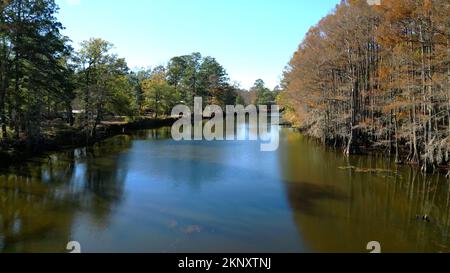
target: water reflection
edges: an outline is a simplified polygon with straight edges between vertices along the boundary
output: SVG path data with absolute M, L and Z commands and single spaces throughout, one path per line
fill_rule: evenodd
M 356 156 L 346 159 L 338 153 L 317 147 L 309 140 L 297 135 L 288 134 L 286 137 L 289 144 L 280 153 L 280 161 L 284 175 L 292 180 L 285 182 L 285 188 L 292 207 L 295 211 L 294 218 L 299 230 L 312 252 L 362 252 L 369 241 L 380 241 L 384 252 L 447 252 L 450 244 L 448 235 L 449 227 L 449 182 L 440 175 L 427 176 L 410 167 L 397 166 L 384 157 L 362 157 Z M 424 215 L 429 215 L 430 222 L 421 220 Z
M 286 182 L 286 189 L 289 194 L 289 198 L 293 209 L 307 215 L 315 216 L 319 216 L 323 217 L 328 211 L 318 209 L 318 203 L 326 201 L 343 201 L 350 198 L 335 188 L 331 186 L 324 186 L 316 185 L 311 183 L 297 182 Z
M 59 153 L 35 159 L 2 171 L 0 175 L 0 251 L 7 252 L 50 252 L 55 251 L 55 242 L 60 242 L 58 249 L 71 239 L 71 232 L 76 213 L 82 211 L 89 211 L 98 224 L 104 226 L 113 207 L 118 205 L 123 197 L 123 189 L 127 168 L 125 161 L 118 153 L 125 151 L 131 147 L 131 138 L 127 136 L 122 136 L 92 147 Z M 48 237 L 53 239 L 49 241 L 41 240 Z
M 368 241 L 380 241 L 385 252 L 445 252 L 449 250 L 450 190 L 447 180 L 438 175 L 425 176 L 413 169 L 403 166 L 397 166 L 385 158 L 356 156 L 345 159 L 341 153 L 326 149 L 292 130 L 271 126 L 268 135 L 280 134 L 280 150 L 272 153 L 261 152 L 258 141 L 177 142 L 170 140 L 170 128 L 142 131 L 113 138 L 92 147 L 55 153 L 0 171 L 0 252 L 64 252 L 67 242 L 73 240 L 80 241 L 84 251 L 91 252 L 365 252 Z M 237 124 L 238 134 L 256 134 L 258 130 L 246 124 Z M 422 215 L 429 215 L 430 222 L 422 221 Z

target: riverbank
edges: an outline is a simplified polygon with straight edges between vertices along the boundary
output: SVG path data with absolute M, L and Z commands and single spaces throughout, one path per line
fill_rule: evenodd
M 381 155 L 396 161 L 396 165 L 405 165 L 412 166 L 427 173 L 431 173 L 438 172 L 444 174 L 450 180 L 450 166 L 447 164 L 442 164 L 435 166 L 428 166 L 425 170 L 423 164 L 413 163 L 408 160 L 408 156 L 409 152 L 407 147 L 404 145 L 398 148 L 399 155 L 396 160 L 395 151 L 395 147 L 388 148 L 381 146 L 376 147 L 376 146 L 369 147 L 364 145 L 359 145 L 354 143 L 352 147 L 350 155 L 375 156 Z M 291 112 L 284 112 L 279 125 L 287 126 L 292 128 L 299 133 L 316 140 L 318 144 L 324 145 L 326 147 L 338 151 L 340 146 L 337 141 L 328 141 L 312 136 L 308 133 L 309 127 L 304 127 L 300 126 L 296 115 Z
M 39 155 L 47 152 L 58 151 L 63 149 L 74 148 L 89 146 L 114 136 L 131 132 L 138 130 L 153 129 L 171 125 L 177 120 L 174 118 L 140 118 L 133 121 L 104 121 L 97 127 L 95 136 L 88 137 L 89 134 L 82 128 L 72 126 L 64 125 L 53 128 L 50 133 L 44 134 L 39 143 L 32 145 L 25 139 L 11 139 L 0 143 L 0 166 L 5 167 L 22 161 L 27 158 Z

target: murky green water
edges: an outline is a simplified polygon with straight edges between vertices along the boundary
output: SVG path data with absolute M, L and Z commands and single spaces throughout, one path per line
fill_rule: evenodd
M 0 252 L 65 252 L 68 241 L 80 241 L 83 252 L 367 252 L 366 246 L 369 241 L 380 241 L 384 252 L 447 252 L 450 246 L 449 230 L 450 220 L 449 213 L 450 191 L 448 181 L 438 175 L 426 177 L 407 167 L 398 167 L 380 158 L 356 156 L 346 159 L 339 153 L 325 149 L 289 129 L 273 127 L 271 134 L 280 134 L 280 148 L 277 152 L 267 153 L 261 152 L 259 142 L 175 142 L 171 140 L 169 128 L 139 132 L 130 136 L 117 136 L 93 147 L 51 154 L 2 171 L 0 175 Z M 431 222 L 427 223 L 416 219 L 416 215 L 430 214 Z M 249 129 L 245 126 L 239 126 L 241 133 Z

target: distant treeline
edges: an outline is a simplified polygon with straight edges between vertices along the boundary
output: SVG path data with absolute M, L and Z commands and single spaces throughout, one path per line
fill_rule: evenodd
M 173 105 L 180 104 L 192 105 L 195 96 L 202 96 L 205 102 L 221 105 L 247 102 L 247 93 L 231 83 L 224 68 L 213 57 L 202 57 L 199 53 L 171 58 L 167 65 L 138 71 L 131 71 L 125 60 L 112 53 L 113 45 L 101 39 L 93 38 L 82 43 L 78 52 L 71 47 L 69 38 L 60 34 L 63 27 L 55 15 L 59 9 L 53 0 L 0 0 L 0 145 L 19 139 L 27 139 L 31 144 L 38 145 L 43 136 L 55 133 L 55 120 L 59 120 L 67 126 L 84 130 L 88 136 L 94 136 L 98 125 L 107 117 L 116 116 L 136 117 L 145 115 L 156 116 L 169 114 Z M 273 93 L 265 87 L 263 82 L 258 80 L 251 92 L 256 96 L 248 102 L 270 103 L 275 100 Z
M 367 0 L 349 0 L 341 2 L 332 13 L 327 16 L 311 29 L 293 57 L 285 73 L 283 84 L 284 91 L 279 101 L 289 109 L 287 116 L 310 135 L 321 139 L 326 143 L 342 147 L 346 154 L 358 152 L 362 149 L 375 149 L 394 154 L 397 161 L 419 164 L 428 169 L 448 164 L 450 147 L 450 0 L 382 0 L 380 5 L 369 6 Z

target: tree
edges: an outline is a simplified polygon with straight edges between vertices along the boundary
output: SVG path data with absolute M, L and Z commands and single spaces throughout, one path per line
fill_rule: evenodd
M 7 92 L 11 70 L 10 71 L 11 63 L 11 48 L 9 32 L 10 25 L 7 22 L 7 18 L 6 7 L 10 6 L 10 1 L 2 1 L 0 4 L 0 119 L 2 135 L 3 139 L 7 137 L 7 125 L 6 106 Z
M 136 103 L 139 113 L 139 114 L 143 114 L 144 108 L 144 104 L 145 100 L 144 96 L 144 92 L 142 89 L 142 82 L 147 79 L 151 78 L 151 69 L 143 69 L 138 71 L 130 73 L 129 78 L 129 79 L 131 83 L 134 87 L 134 92 Z
M 350 0 L 341 2 L 333 13 L 324 18 L 310 30 L 294 55 L 284 75 L 283 84 L 283 92 L 279 97 L 279 101 L 284 104 L 289 116 L 311 135 L 321 139 L 325 143 L 343 147 L 346 155 L 356 151 L 361 147 L 384 150 L 394 154 L 398 162 L 405 161 L 422 165 L 425 170 L 449 162 L 450 139 L 449 88 L 449 18 L 448 13 L 450 2 L 443 0 L 384 0 L 380 6 L 370 6 L 364 0 Z
M 58 8 L 53 0 L 13 0 L 2 2 L 0 20 L 0 60 L 0 75 L 1 79 L 0 98 L 0 118 L 2 125 L 2 135 L 7 137 L 7 127 L 14 130 L 16 137 L 20 137 L 23 132 L 31 144 L 39 143 L 41 136 L 41 123 L 44 111 L 43 106 L 52 104 L 56 101 L 60 101 L 64 96 L 60 93 L 69 90 L 61 88 L 65 83 L 70 72 L 64 62 L 71 50 L 67 45 L 67 39 L 60 34 L 62 27 L 55 17 Z
M 268 106 L 273 104 L 275 101 L 275 96 L 277 95 L 265 86 L 265 82 L 261 79 L 257 79 L 259 80 L 256 80 L 254 85 L 250 90 L 250 92 L 255 92 L 256 94 L 256 99 L 254 103 L 256 105 L 264 105 Z
M 193 105 L 194 97 L 200 96 L 202 92 L 198 85 L 200 84 L 199 77 L 199 72 L 201 64 L 202 57 L 200 53 L 193 53 L 189 55 L 178 57 L 174 57 L 169 63 L 167 76 L 169 81 L 180 93 L 183 101 L 188 105 Z
M 81 84 L 79 90 L 79 94 L 82 98 L 85 115 L 84 120 L 84 127 L 89 129 L 88 132 L 91 136 L 95 136 L 96 128 L 100 123 L 108 110 L 119 112 L 114 114 L 126 113 L 131 114 L 136 112 L 136 105 L 131 103 L 132 97 L 132 88 L 128 80 L 128 68 L 125 60 L 118 57 L 110 52 L 113 47 L 111 43 L 97 38 L 93 38 L 81 43 L 81 47 L 77 57 L 78 70 Z M 128 102 L 128 108 L 123 108 L 127 105 L 115 105 L 121 103 Z
M 157 117 L 163 114 L 169 114 L 174 106 L 178 104 L 180 100 L 180 96 L 176 88 L 168 83 L 166 79 L 166 68 L 159 66 L 153 70 L 150 78 L 143 81 L 142 84 L 142 89 L 144 93 L 145 101 L 145 108 L 154 112 L 156 117 Z
M 245 100 L 241 95 L 237 95 L 236 97 L 236 101 L 235 104 L 237 105 L 241 105 L 245 106 L 246 104 Z
M 214 102 L 220 104 L 233 104 L 236 100 L 235 87 L 231 86 L 225 69 L 212 57 L 204 57 L 199 53 L 172 58 L 167 67 L 158 67 L 153 70 L 129 71 L 126 61 L 112 52 L 113 45 L 103 39 L 95 38 L 82 42 L 80 49 L 76 53 L 70 45 L 71 41 L 60 33 L 63 28 L 56 18 L 58 7 L 53 0 L 2 0 L 0 4 L 0 148 L 14 146 L 13 140 L 27 140 L 30 147 L 38 147 L 42 139 L 55 135 L 55 128 L 68 127 L 85 132 L 87 140 L 97 136 L 96 129 L 107 116 L 125 116 L 132 117 L 143 114 L 147 110 L 154 111 L 158 115 L 168 114 L 173 106 L 181 103 L 192 105 L 195 96 L 203 96 L 205 102 Z M 75 118 L 72 106 L 81 111 L 82 115 Z
M 237 101 L 237 95 L 235 87 L 228 85 L 222 85 L 224 86 L 219 86 L 211 89 L 210 94 L 211 98 L 210 96 L 209 104 L 221 106 L 223 110 L 228 105 L 235 105 Z
M 202 97 L 204 103 L 215 100 L 214 96 L 225 90 L 230 90 L 229 79 L 226 70 L 218 63 L 216 59 L 208 56 L 203 58 L 200 53 L 194 53 L 190 55 L 175 57 L 171 59 L 167 67 L 167 82 L 176 89 L 180 95 L 181 101 L 190 106 L 193 106 L 193 101 L 194 97 Z M 234 95 L 231 92 L 229 95 Z
M 223 90 L 227 88 L 229 79 L 227 74 L 224 68 L 217 62 L 215 58 L 209 57 L 205 57 L 202 62 L 200 66 L 198 74 L 199 74 L 199 88 L 196 96 L 201 96 L 205 98 L 211 98 L 212 94 L 211 90 L 223 89 Z

